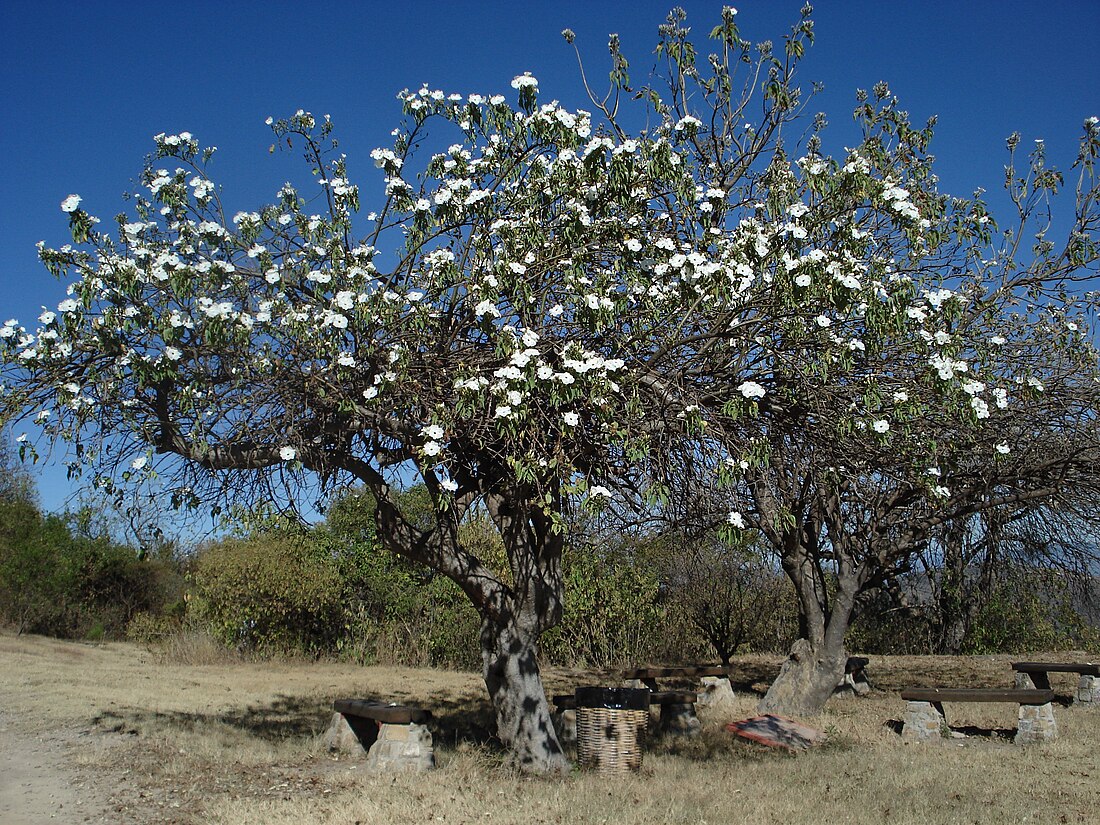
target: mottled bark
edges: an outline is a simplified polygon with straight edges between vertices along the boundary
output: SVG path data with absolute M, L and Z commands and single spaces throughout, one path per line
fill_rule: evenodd
M 537 661 L 537 637 L 513 622 L 498 623 L 486 619 L 482 625 L 481 637 L 484 680 L 495 710 L 498 737 L 508 749 L 512 763 L 523 771 L 543 773 L 569 771 L 570 765 L 563 752 L 552 723 L 548 704 Z

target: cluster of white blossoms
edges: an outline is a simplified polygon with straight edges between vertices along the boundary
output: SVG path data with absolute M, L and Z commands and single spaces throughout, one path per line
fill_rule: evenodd
M 846 415 L 854 426 L 879 434 L 876 445 L 898 438 L 928 383 L 982 420 L 1008 405 L 1007 377 L 992 378 L 948 322 L 956 293 L 938 286 L 921 290 L 905 276 L 915 240 L 930 224 L 913 201 L 918 183 L 874 176 L 876 168 L 860 150 L 849 151 L 843 164 L 816 155 L 775 170 L 777 192 L 743 206 L 710 169 L 696 168 L 689 140 L 705 128 L 694 114 L 673 115 L 649 134 L 627 137 L 594 128 L 591 113 L 537 101 L 538 80 L 526 73 L 512 80 L 521 105 L 514 109 L 502 95 L 458 95 L 425 88 L 400 95 L 412 125 L 395 131 L 393 146 L 370 152 L 384 182 L 385 204 L 369 217 L 405 243 L 401 250 L 348 244 L 359 193 L 340 157 L 313 170 L 326 189 L 322 199 L 285 184 L 273 205 L 224 219 L 212 202 L 216 190 L 191 134 L 158 135 L 156 161 L 145 172 L 136 218 L 121 225 L 119 246 L 41 251 L 47 264 L 77 275 L 68 300 L 42 315 L 33 334 L 11 320 L 0 329 L 5 356 L 29 369 L 55 368 L 76 352 L 105 354 L 79 386 L 61 369 L 54 389 L 63 409 L 41 424 L 78 433 L 95 409 L 91 399 L 117 400 L 136 417 L 153 386 L 169 386 L 196 443 L 214 443 L 252 421 L 208 414 L 218 400 L 256 384 L 272 390 L 273 406 L 305 387 L 339 403 L 340 415 L 366 423 L 408 461 L 436 474 L 443 490 L 455 491 L 466 434 L 499 454 L 571 480 L 581 471 L 569 461 L 577 443 L 592 444 L 591 453 L 626 454 L 636 399 L 647 357 L 695 333 L 748 367 L 727 383 L 730 404 L 755 412 L 784 391 L 784 369 L 817 368 L 867 391 Z M 901 340 L 915 352 L 913 381 L 879 394 L 873 364 L 886 340 Z M 415 130 L 428 118 L 444 119 L 460 137 L 417 168 Z M 820 194 L 828 176 L 840 188 L 864 194 L 841 215 Z M 314 444 L 274 442 L 268 449 L 283 462 L 305 461 Z M 268 119 L 274 130 L 313 130 L 317 120 L 301 110 L 285 122 Z M 685 428 L 711 412 L 685 399 Z M 79 218 L 80 197 L 71 195 L 61 208 Z M 610 487 L 590 483 L 590 497 L 611 497 Z M 304 211 L 319 200 L 333 203 L 325 215 Z M 910 243 L 881 241 L 883 225 Z M 257 411 L 256 440 L 272 439 Z M 1021 374 L 1021 392 L 1042 390 Z M 745 519 L 734 510 L 729 524 L 743 529 Z M 748 469 L 740 455 L 729 472 Z

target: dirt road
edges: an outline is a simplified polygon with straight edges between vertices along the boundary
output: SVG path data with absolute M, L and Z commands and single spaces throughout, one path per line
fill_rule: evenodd
M 106 822 L 108 809 L 105 789 L 89 787 L 69 760 L 72 741 L 78 733 L 51 732 L 34 737 L 15 729 L 10 716 L 0 713 L 0 822 L 4 825 L 39 825 L 63 823 Z

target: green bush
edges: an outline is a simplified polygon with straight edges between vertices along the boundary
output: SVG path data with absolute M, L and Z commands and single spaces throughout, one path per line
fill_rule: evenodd
M 645 557 L 645 547 L 637 542 L 626 541 L 601 551 L 591 547 L 567 547 L 563 563 L 565 582 L 565 599 L 562 622 L 543 636 L 542 653 L 555 664 L 585 667 L 608 667 L 648 661 L 660 657 L 666 635 L 667 613 L 662 605 L 661 582 L 657 569 Z
M 301 652 L 315 654 L 335 650 L 346 633 L 349 617 L 345 604 L 345 587 L 335 560 L 307 536 L 282 531 L 258 534 L 245 539 L 226 539 L 203 549 L 195 560 L 192 577 L 195 588 L 195 607 L 208 623 L 213 636 L 228 646 L 263 652 Z
M 173 580 L 179 578 L 170 567 L 156 560 L 142 560 L 134 550 L 104 538 L 75 534 L 65 518 L 41 515 L 31 501 L 0 501 L 0 618 L 20 631 L 72 638 L 121 638 L 135 613 L 160 611 L 173 592 Z

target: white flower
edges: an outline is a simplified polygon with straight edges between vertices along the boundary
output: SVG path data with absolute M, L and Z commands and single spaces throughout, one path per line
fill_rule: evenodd
M 579 422 L 579 414 L 573 412 L 562 413 L 562 420 L 569 426 L 576 426 Z
M 590 490 L 590 495 L 594 497 L 597 496 L 601 496 L 609 499 L 612 498 L 612 494 L 609 489 L 601 485 L 595 485 Z
M 178 361 L 182 356 L 182 352 L 177 348 L 171 346 L 165 347 L 164 356 L 171 361 Z
M 139 470 L 146 466 L 148 460 L 146 456 L 140 456 L 132 461 L 130 467 L 134 470 Z
M 812 279 L 810 275 L 805 273 L 798 275 L 795 279 L 795 284 L 800 287 L 808 287 L 812 283 Z
M 938 497 L 942 498 L 946 498 L 950 496 L 950 492 L 948 488 L 942 485 L 938 485 L 933 487 L 933 493 Z
M 435 441 L 427 441 L 423 446 L 422 450 L 425 455 L 430 457 L 438 455 L 442 450 L 441 445 Z
M 497 405 L 495 412 L 495 417 L 502 418 L 507 418 L 511 416 L 512 410 L 510 406 L 506 405 Z
M 499 317 L 500 315 L 499 311 L 493 302 L 487 299 L 477 304 L 474 311 L 476 316 L 479 318 L 488 315 L 495 317 Z
M 73 299 L 65 299 L 58 304 L 58 311 L 62 313 L 68 313 L 75 312 L 79 306 L 78 302 Z
M 525 72 L 523 75 L 515 77 L 511 83 L 511 87 L 518 90 L 527 87 L 538 87 L 538 80 L 529 73 L 531 72 Z
M 751 381 L 745 381 L 737 388 L 744 398 L 759 398 L 764 396 L 766 392 L 765 388 L 758 383 Z
M 297 452 L 295 448 L 290 446 L 284 446 L 280 448 L 279 453 L 281 460 L 286 461 L 291 461 L 295 459 L 297 455 Z
M 876 433 L 883 434 L 890 430 L 890 425 L 888 421 L 883 419 L 873 421 L 872 428 Z
M 831 320 L 827 316 L 823 315 L 819 315 L 815 320 L 817 325 L 822 328 L 827 328 L 832 324 Z
M 438 425 L 432 424 L 422 427 L 421 431 L 423 435 L 432 440 L 441 441 L 444 437 L 444 431 L 442 427 Z
M 746 529 L 746 524 L 741 513 L 737 511 L 731 511 L 728 516 L 728 523 L 738 529 Z
M 995 448 L 996 452 L 1003 455 L 1008 455 L 1011 451 L 1010 447 L 1005 441 L 996 445 L 995 444 Z
M 455 492 L 458 488 L 457 482 L 444 476 L 440 481 L 442 487 L 449 492 Z
M 893 393 L 893 399 L 895 403 L 903 403 L 908 401 L 908 393 L 901 391 Z
M 67 213 L 71 213 L 77 210 L 81 201 L 81 197 L 75 194 L 69 194 L 61 203 L 61 210 Z

